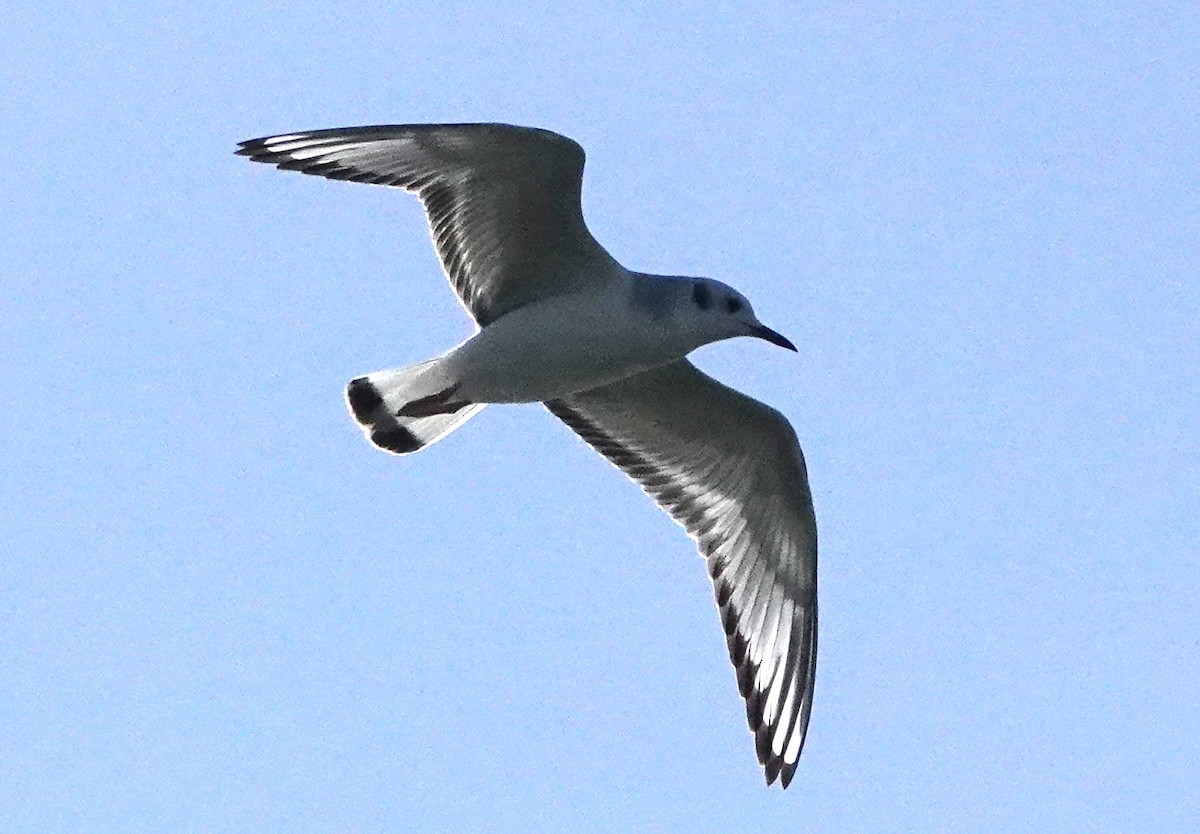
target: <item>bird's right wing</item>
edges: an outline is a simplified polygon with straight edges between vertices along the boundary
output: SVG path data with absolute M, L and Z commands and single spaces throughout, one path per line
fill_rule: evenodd
M 780 776 L 784 788 L 791 782 L 804 741 L 813 698 L 817 636 L 817 543 L 815 519 L 803 456 L 791 425 L 779 412 L 710 378 L 685 360 L 548 404 L 550 410 L 643 489 L 688 532 L 707 561 L 739 686 L 768 783 Z
M 301 132 L 244 141 L 237 153 L 257 161 L 328 178 L 400 187 L 418 195 L 425 208 L 435 246 L 444 270 L 463 304 L 481 326 L 524 304 L 577 289 L 595 262 L 614 263 L 585 227 L 581 206 L 581 183 L 585 156 L 581 147 L 571 139 L 546 130 L 495 124 L 407 125 L 342 128 Z

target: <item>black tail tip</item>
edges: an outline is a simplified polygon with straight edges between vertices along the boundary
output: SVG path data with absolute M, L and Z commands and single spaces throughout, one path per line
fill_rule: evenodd
M 419 450 L 424 444 L 415 434 L 403 426 L 397 425 L 374 429 L 370 435 L 371 442 L 383 449 L 396 454 L 407 454 Z
M 371 414 L 377 409 L 383 405 L 383 400 L 376 386 L 365 377 L 360 377 L 351 381 L 347 387 L 346 396 L 351 410 L 356 419 L 364 425 L 370 422 Z

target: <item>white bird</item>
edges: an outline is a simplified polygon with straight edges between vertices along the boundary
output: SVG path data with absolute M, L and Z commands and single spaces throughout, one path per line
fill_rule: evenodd
M 543 402 L 550 411 L 646 491 L 695 540 L 712 579 L 733 665 L 767 783 L 790 784 L 804 742 L 813 698 L 817 635 L 817 535 L 806 467 L 794 430 L 781 413 L 710 378 L 684 357 L 701 345 L 737 336 L 754 336 L 795 351 L 790 341 L 759 322 L 746 298 L 719 280 L 646 275 L 622 268 L 591 236 L 582 217 L 581 188 L 585 154 L 576 142 L 550 131 L 496 124 L 355 127 L 294 133 L 244 141 L 237 153 L 277 167 L 330 178 L 404 188 L 420 197 L 444 272 L 479 328 L 473 336 L 440 357 L 408 367 L 371 373 L 348 383 L 348 407 L 375 446 L 400 455 L 415 452 L 448 434 L 490 402 Z

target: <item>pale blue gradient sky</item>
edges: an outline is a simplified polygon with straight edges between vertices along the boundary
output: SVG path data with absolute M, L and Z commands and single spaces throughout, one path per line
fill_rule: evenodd
M 4 283 L 0 322 L 0 829 L 7 831 L 727 830 L 878 831 L 1171 831 L 1200 819 L 1200 419 L 1200 13 L 1194 3 L 921 4 L 780 4 L 754 13 L 730 4 L 437 3 L 16 4 L 0 44 Z M 541 125 L 577 138 L 590 154 L 584 208 L 596 236 L 630 268 L 718 277 L 746 292 L 764 320 L 800 345 L 799 357 L 745 339 L 699 351 L 703 367 L 786 412 L 807 452 L 821 534 L 821 647 L 809 746 L 789 792 L 763 786 L 701 560 L 681 532 L 634 487 L 538 407 L 493 407 L 442 444 L 402 461 L 373 451 L 346 415 L 340 392 L 351 376 L 437 354 L 470 331 L 439 272 L 417 203 L 404 194 L 281 173 L 232 156 L 237 140 L 288 130 L 372 123 L 481 120 Z

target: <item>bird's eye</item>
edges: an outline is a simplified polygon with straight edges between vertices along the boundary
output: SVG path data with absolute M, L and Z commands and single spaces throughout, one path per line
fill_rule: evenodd
M 728 313 L 733 314 L 737 314 L 743 307 L 743 302 L 739 299 L 732 296 L 726 299 L 726 305 Z
M 692 295 L 693 301 L 700 309 L 707 310 L 711 304 L 711 294 L 709 288 L 702 283 L 697 282 L 694 286 Z

